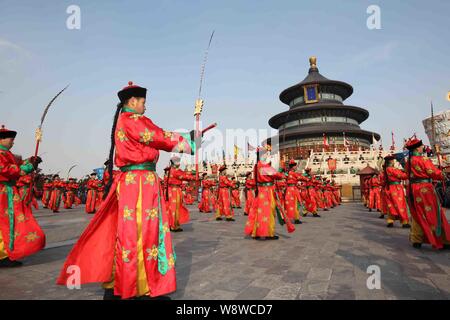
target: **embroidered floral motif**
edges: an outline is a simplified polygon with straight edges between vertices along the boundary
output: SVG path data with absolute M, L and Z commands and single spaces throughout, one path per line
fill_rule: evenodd
M 164 138 L 172 138 L 172 134 L 173 136 L 172 132 L 164 131 L 163 132 Z
M 153 141 L 153 137 L 155 134 L 155 132 L 153 131 L 149 131 L 146 127 L 144 132 L 140 132 L 139 134 L 141 137 L 139 141 L 142 142 L 147 145 L 149 144 L 149 142 Z
M 117 132 L 117 138 L 118 138 L 120 142 L 127 141 L 128 141 L 128 137 L 127 139 L 126 134 L 123 128 L 120 128 Z
M 122 261 L 126 263 L 130 262 L 130 258 L 128 258 L 128 254 L 129 255 L 131 251 L 129 250 L 122 249 Z
M 125 206 L 123 212 L 123 217 L 124 221 L 132 221 L 133 219 L 132 215 L 134 211 L 133 209 L 129 209 L 128 206 Z
M 154 246 L 153 244 L 152 249 L 146 249 L 146 251 L 148 254 L 147 260 L 157 260 L 158 256 L 158 249 L 155 244 Z
M 136 121 L 144 116 L 140 114 L 131 114 L 129 118 L 134 120 Z
M 145 179 L 144 184 L 151 184 L 149 185 L 153 186 L 155 181 L 155 176 L 153 172 L 149 172 L 146 176 Z
M 37 234 L 37 232 L 29 232 L 25 237 L 26 241 L 29 242 L 33 242 L 40 237 Z
M 173 268 L 175 265 L 175 259 L 172 253 L 171 255 L 170 253 L 168 261 L 168 266 L 169 270 Z
M 151 220 L 149 219 L 154 220 L 158 215 L 158 209 L 156 208 L 152 208 L 154 209 L 146 209 L 145 211 L 147 214 L 146 220 Z
M 21 214 L 17 215 L 17 221 L 18 223 L 22 223 L 26 221 L 28 219 L 26 219 L 24 214 L 23 213 L 19 213 Z
M 427 193 L 429 191 L 428 188 L 421 188 L 420 191 L 422 193 Z
M 130 250 L 126 250 L 124 247 L 122 250 L 122 258 L 123 262 L 127 263 L 130 262 L 129 257 L 128 257 L 131 251 Z
M 165 224 L 164 222 L 163 228 L 163 232 L 166 233 L 170 232 L 170 229 L 167 222 Z
M 132 184 L 136 184 L 135 178 L 137 174 L 133 174 L 130 170 L 126 175 L 125 180 L 125 184 L 127 185 Z

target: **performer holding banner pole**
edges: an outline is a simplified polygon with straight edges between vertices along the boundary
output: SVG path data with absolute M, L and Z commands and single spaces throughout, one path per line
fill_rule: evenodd
M 276 193 L 274 184 L 275 180 L 283 179 L 284 175 L 273 168 L 268 161 L 268 155 L 271 149 L 271 145 L 266 145 L 257 149 L 257 161 L 254 168 L 254 173 L 256 184 L 256 191 L 255 198 L 252 205 L 245 228 L 245 234 L 250 236 L 255 239 L 277 240 L 279 237 L 275 233 L 275 216 L 277 216 L 280 224 L 282 225 L 286 224 L 288 233 L 295 231 L 295 227 L 285 213 L 282 204 L 282 199 L 279 199 Z

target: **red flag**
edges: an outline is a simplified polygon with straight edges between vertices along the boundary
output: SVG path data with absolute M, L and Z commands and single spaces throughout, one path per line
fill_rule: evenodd
M 336 159 L 328 159 L 327 161 L 328 167 L 330 171 L 335 171 L 337 167 L 337 163 Z

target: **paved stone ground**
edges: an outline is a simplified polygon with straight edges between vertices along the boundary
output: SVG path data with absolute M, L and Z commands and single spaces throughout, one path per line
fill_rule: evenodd
M 419 251 L 411 247 L 408 242 L 408 231 L 397 226 L 392 229 L 387 229 L 383 220 L 378 219 L 378 213 L 369 213 L 360 203 L 347 203 L 323 214 L 321 218 L 306 217 L 295 233 L 289 235 L 281 226 L 277 225 L 280 241 L 254 241 L 243 236 L 243 230 L 246 219 L 242 214 L 242 210 L 237 210 L 236 222 L 215 221 L 211 214 L 200 214 L 194 206 L 190 206 L 192 222 L 184 226 L 184 232 L 173 234 L 177 259 L 178 290 L 170 296 L 174 299 L 446 299 L 450 299 L 450 251 L 433 251 L 428 245 Z M 22 268 L 0 270 L 0 299 L 101 299 L 103 292 L 97 284 L 84 285 L 81 290 L 71 290 L 55 285 L 55 281 L 66 256 L 79 235 L 92 217 L 83 213 L 83 207 L 54 214 L 46 210 L 39 210 L 35 213 L 47 236 L 47 248 L 33 256 L 26 258 Z M 366 284 L 368 276 L 366 268 L 370 265 L 378 265 L 381 269 L 381 290 L 368 290 Z

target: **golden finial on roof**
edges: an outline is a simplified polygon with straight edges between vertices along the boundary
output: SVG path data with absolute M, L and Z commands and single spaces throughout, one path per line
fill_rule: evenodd
M 317 68 L 317 58 L 315 56 L 311 56 L 309 59 L 311 69 L 312 68 Z

